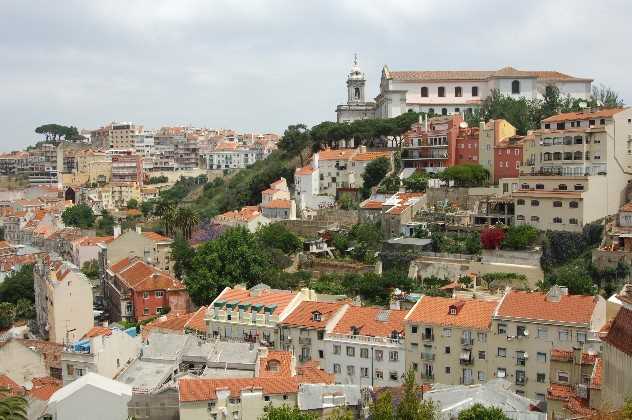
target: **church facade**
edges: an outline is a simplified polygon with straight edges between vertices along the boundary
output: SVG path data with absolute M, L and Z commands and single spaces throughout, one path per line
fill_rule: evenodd
M 350 122 L 358 120 L 369 119 L 375 118 L 375 102 L 366 102 L 365 97 L 365 93 L 366 77 L 359 67 L 357 53 L 354 58 L 354 62 L 350 72 L 347 78 L 347 104 L 338 105 L 336 109 L 337 118 L 337 122 Z

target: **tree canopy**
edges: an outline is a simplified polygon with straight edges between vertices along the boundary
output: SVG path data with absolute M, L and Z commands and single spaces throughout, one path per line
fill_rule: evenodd
M 504 413 L 500 408 L 494 407 L 487 407 L 478 403 L 467 409 L 461 411 L 458 416 L 458 420 L 511 420 Z
M 73 226 L 83 228 L 89 228 L 93 226 L 95 221 L 95 217 L 93 212 L 91 208 L 84 204 L 78 204 L 71 207 L 66 208 L 62 214 L 62 220 L 66 226 Z
M 80 137 L 79 133 L 76 127 L 72 126 L 66 126 L 58 124 L 45 124 L 36 128 L 35 131 L 37 134 L 41 134 L 45 136 L 46 141 L 54 141 L 63 139 L 68 140 L 72 140 Z
M 301 249 L 302 241 L 284 225 L 280 223 L 273 223 L 260 227 L 255 234 L 256 239 L 261 245 L 263 249 L 278 249 L 282 251 L 286 254 L 291 254 L 296 252 Z
M 2 283 L 0 283 L 0 301 L 5 302 L 9 302 L 15 304 L 21 299 L 26 299 L 31 302 L 34 302 L 34 288 L 33 265 L 23 265 L 18 271 L 8 274 Z
M 477 187 L 486 185 L 489 180 L 490 175 L 488 170 L 479 164 L 460 164 L 447 168 L 439 173 L 439 178 L 444 181 L 453 181 L 455 186 L 464 187 Z
M 368 163 L 362 176 L 363 182 L 362 190 L 365 197 L 369 197 L 372 188 L 378 185 L 384 178 L 391 169 L 391 163 L 386 157 L 380 157 Z

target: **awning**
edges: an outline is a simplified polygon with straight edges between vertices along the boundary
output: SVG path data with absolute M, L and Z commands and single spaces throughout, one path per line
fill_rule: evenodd
M 467 351 L 463 351 L 460 356 L 460 360 L 471 360 L 471 351 L 465 350 Z

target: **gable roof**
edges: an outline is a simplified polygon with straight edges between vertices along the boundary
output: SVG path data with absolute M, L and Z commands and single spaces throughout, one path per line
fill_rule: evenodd
M 231 288 L 227 287 L 215 300 L 214 302 L 221 301 L 237 301 L 240 303 L 247 303 L 251 305 L 261 304 L 262 306 L 275 305 L 273 313 L 275 315 L 280 315 L 291 301 L 297 296 L 297 293 L 293 291 L 274 289 L 267 288 L 267 289 L 258 290 L 255 294 L 251 293 L 252 289 L 248 290 L 244 288 Z
M 524 78 L 533 78 L 543 80 L 570 81 L 592 81 L 592 79 L 579 78 L 555 71 L 524 71 L 508 66 L 497 70 L 467 70 L 463 71 L 459 70 L 453 71 L 449 70 L 445 71 L 390 71 L 386 66 L 385 71 L 386 78 L 401 81 L 483 81 L 495 78 L 505 78 L 509 77 Z
M 343 334 L 350 334 L 352 327 L 359 329 L 359 335 L 378 337 L 390 337 L 393 331 L 403 334 L 404 330 L 404 319 L 407 311 L 401 310 L 388 310 L 378 307 L 364 307 L 350 306 L 335 326 L 333 332 Z
M 262 208 L 279 209 L 287 209 L 291 208 L 291 200 L 275 199 L 261 205 Z
M 100 389 L 100 390 L 121 396 L 126 395 L 131 398 L 132 394 L 132 387 L 117 381 L 105 377 L 89 371 L 87 374 L 66 385 L 53 394 L 49 399 L 49 403 L 59 402 L 69 397 L 86 386 L 91 386 Z
M 616 114 L 620 112 L 624 111 L 628 108 L 613 108 L 609 109 L 603 109 L 593 112 L 577 112 L 561 113 L 544 119 L 542 122 L 547 123 L 569 121 L 586 120 L 602 118 L 612 118 Z
M 207 325 L 205 321 L 205 317 L 208 306 L 202 306 L 193 314 L 184 326 L 185 330 L 187 329 L 192 330 L 203 333 L 207 333 Z
M 493 302 L 481 300 L 463 300 L 439 297 L 422 296 L 407 316 L 406 321 L 441 326 L 451 326 L 463 328 L 485 329 L 489 329 L 491 324 L 493 314 L 498 302 Z M 457 311 L 456 316 L 449 313 L 451 307 L 455 307 Z
M 259 361 L 259 377 L 292 377 L 292 355 L 286 351 L 278 351 L 270 350 L 266 357 L 261 357 Z M 278 368 L 277 370 L 269 369 L 269 363 L 276 363 Z
M 527 320 L 546 321 L 554 321 L 566 323 L 582 324 L 586 324 L 590 325 L 593 312 L 597 303 L 598 297 L 594 296 L 574 295 L 562 295 L 559 302 L 554 302 L 547 299 L 547 294 L 540 292 L 528 292 L 524 291 L 510 290 L 503 298 L 497 310 L 497 315 L 501 317 L 514 318 L 519 318 Z
M 602 340 L 620 351 L 625 353 L 630 356 L 632 356 L 632 311 L 622 306 L 614 319 L 606 336 L 602 338 Z
M 142 232 L 142 235 L 146 238 L 151 240 L 155 242 L 172 242 L 172 239 L 170 238 L 155 232 L 145 231 L 147 232 Z
M 320 330 L 324 330 L 325 326 L 331 319 L 344 305 L 343 303 L 335 302 L 322 302 L 302 301 L 281 323 L 283 326 L 293 326 Z M 320 321 L 314 320 L 314 312 L 321 313 Z

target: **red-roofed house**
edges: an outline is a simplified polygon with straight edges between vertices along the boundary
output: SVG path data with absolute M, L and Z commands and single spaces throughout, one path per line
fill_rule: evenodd
M 481 363 L 479 355 L 486 352 L 488 337 L 491 333 L 492 316 L 498 303 L 484 300 L 463 300 L 439 297 L 422 296 L 406 316 L 406 340 L 411 344 L 407 352 L 407 369 L 412 369 L 416 372 L 419 382 L 434 382 L 452 385 L 462 384 L 469 385 L 492 378 L 491 365 L 485 362 Z
M 213 222 L 224 226 L 232 227 L 243 226 L 251 232 L 255 232 L 260 226 L 268 224 L 270 221 L 262 214 L 261 209 L 257 206 L 246 206 L 240 210 L 228 211 L 213 218 Z
M 262 199 L 261 208 L 263 216 L 271 220 L 292 220 L 296 219 L 296 205 L 295 201 L 291 199 L 286 179 L 282 177 L 272 183 L 268 189 L 262 191 Z
M 185 287 L 181 282 L 169 274 L 158 269 L 137 258 L 126 258 L 107 268 L 104 285 L 104 297 L 106 308 L 111 320 L 142 320 L 160 315 L 168 309 L 174 314 L 183 314 L 189 312 L 191 305 L 190 299 Z
M 315 293 L 307 288 L 297 292 L 285 290 L 272 289 L 263 283 L 248 289 L 238 284 L 233 288 L 227 287 L 222 292 L 210 305 L 205 318 L 209 337 L 222 338 L 230 338 L 263 343 L 278 348 L 280 340 L 278 324 L 286 318 L 300 303 L 306 300 L 314 300 Z
M 389 386 L 398 386 L 405 371 L 405 351 L 404 336 L 405 331 L 404 318 L 407 311 L 399 310 L 389 310 L 377 307 L 368 307 L 346 306 L 344 312 L 332 328 L 325 333 L 325 371 L 335 374 L 337 382 L 345 384 L 351 384 L 380 387 Z
M 494 358 L 495 377 L 503 377 L 511 381 L 513 389 L 531 399 L 544 400 L 550 382 L 551 352 L 556 355 L 561 351 L 570 351 L 577 346 L 585 352 L 598 352 L 600 343 L 597 334 L 606 322 L 606 308 L 604 299 L 598 296 L 569 295 L 565 288 L 554 286 L 546 293 L 509 290 L 501 300 L 493 315 L 492 332 L 488 339 L 489 351 Z

